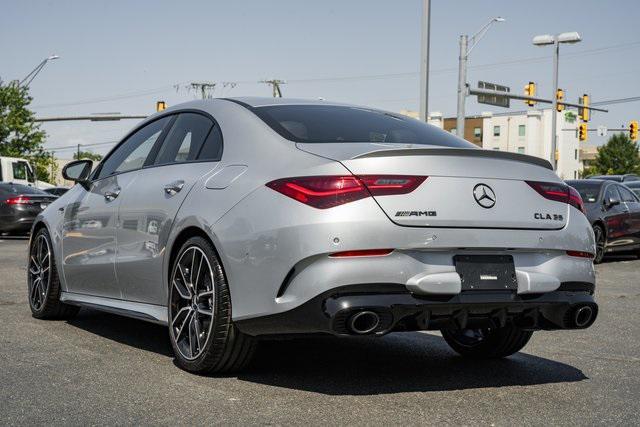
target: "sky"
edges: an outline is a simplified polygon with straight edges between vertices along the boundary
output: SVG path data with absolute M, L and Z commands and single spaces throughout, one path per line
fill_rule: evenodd
M 50 62 L 31 84 L 32 107 L 38 117 L 81 115 L 98 113 L 153 114 L 156 100 L 165 100 L 170 106 L 193 99 L 198 95 L 184 87 L 191 81 L 218 82 L 214 96 L 271 96 L 271 87 L 258 81 L 273 78 L 285 80 L 282 90 L 284 97 L 319 98 L 397 111 L 418 109 L 422 0 L 325 0 L 317 2 L 294 0 L 175 1 L 53 1 L 3 0 L 0 10 L 0 78 L 5 81 L 24 78 L 43 58 L 55 53 L 62 58 Z M 552 48 L 532 46 L 533 35 L 578 30 L 584 40 L 579 44 L 561 46 L 559 80 L 568 101 L 577 102 L 577 97 L 587 92 L 594 101 L 640 96 L 639 72 L 640 68 L 640 5 L 637 1 L 559 0 L 516 1 L 512 0 L 432 0 L 429 110 L 455 117 L 456 106 L 458 43 L 460 34 L 473 34 L 494 16 L 503 16 L 507 22 L 495 24 L 469 56 L 468 82 L 475 87 L 479 80 L 510 86 L 512 92 L 522 93 L 525 83 L 536 81 L 539 96 L 552 96 Z M 48 149 L 119 140 L 136 122 L 131 120 L 116 122 L 61 122 L 44 124 Z M 620 127 L 632 119 L 640 119 L 640 101 L 609 106 L 610 113 L 594 113 L 590 126 Z M 478 114 L 484 111 L 503 112 L 507 109 L 478 104 L 473 96 L 467 100 L 467 115 Z M 70 159 L 73 149 L 56 150 L 56 156 Z M 512 101 L 512 111 L 525 110 L 522 101 Z M 111 146 L 106 143 L 91 150 L 104 154 Z M 588 143 L 599 144 L 604 140 L 590 133 Z M 223 82 L 236 82 L 223 88 Z

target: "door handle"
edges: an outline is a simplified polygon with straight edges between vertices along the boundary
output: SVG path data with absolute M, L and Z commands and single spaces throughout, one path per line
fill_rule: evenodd
M 104 194 L 104 198 L 108 201 L 112 201 L 117 198 L 120 193 L 121 189 L 119 187 L 117 188 L 116 188 L 111 191 L 106 191 Z
M 183 187 L 185 182 L 182 180 L 178 180 L 171 183 L 165 185 L 164 188 L 165 193 L 172 196 L 181 191 Z

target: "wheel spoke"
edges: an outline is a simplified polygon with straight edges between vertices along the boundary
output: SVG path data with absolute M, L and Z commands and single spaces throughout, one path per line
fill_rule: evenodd
M 191 357 L 194 357 L 195 353 L 194 349 L 193 330 L 194 329 L 193 325 L 195 316 L 191 316 L 191 317 L 188 328 L 188 332 L 189 348 Z
M 189 285 L 189 282 L 187 281 L 181 266 L 179 262 L 178 262 L 177 266 L 178 270 L 180 273 L 182 279 L 185 286 L 186 287 L 190 286 Z
M 214 311 L 206 309 L 202 307 L 198 306 L 197 310 L 198 312 L 198 313 L 212 317 Z
M 209 290 L 202 292 L 196 295 L 198 299 L 213 295 L 213 291 Z
M 38 285 L 39 287 L 40 277 L 37 277 L 33 282 L 32 284 L 30 298 L 34 304 L 35 306 L 35 298 L 34 298 L 37 293 Z
M 41 261 L 40 265 L 43 266 L 45 265 L 45 261 L 48 261 L 50 254 L 50 253 L 47 249 L 46 255 L 44 255 L 43 259 Z
M 194 324 L 194 330 L 196 339 L 197 349 L 199 353 L 201 350 L 201 344 L 200 337 L 201 333 L 200 329 L 199 322 L 195 314 L 192 318 L 193 326 Z
M 181 335 L 184 329 L 184 326 L 188 324 L 191 316 L 193 312 L 190 307 L 185 307 L 179 311 L 178 314 L 179 316 L 183 311 L 187 310 L 188 312 L 185 316 L 183 321 L 178 331 L 175 335 L 176 344 L 178 342 Z M 177 322 L 178 317 L 177 315 L 173 323 Z M 172 327 L 176 327 L 173 324 Z
M 196 251 L 194 247 L 192 250 L 193 253 L 191 261 L 191 265 L 189 273 L 190 275 L 190 282 L 193 288 L 194 288 L 194 292 L 197 285 L 198 284 L 193 281 L 193 272 L 195 263 Z
M 201 253 L 200 261 L 199 263 L 195 281 L 194 284 L 194 289 L 197 294 L 197 290 L 199 279 L 200 273 L 203 261 L 204 256 Z
M 192 296 L 190 289 L 189 289 L 185 284 L 184 289 L 178 284 L 177 280 L 173 279 L 173 284 L 178 293 L 180 297 L 187 300 L 191 300 Z M 186 289 L 186 293 L 184 292 Z

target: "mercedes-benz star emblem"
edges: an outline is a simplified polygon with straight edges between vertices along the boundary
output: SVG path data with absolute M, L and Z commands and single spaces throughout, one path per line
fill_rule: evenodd
M 480 183 L 475 186 L 473 190 L 474 199 L 480 206 L 487 209 L 491 208 L 495 205 L 496 201 L 496 197 L 494 192 L 487 184 Z

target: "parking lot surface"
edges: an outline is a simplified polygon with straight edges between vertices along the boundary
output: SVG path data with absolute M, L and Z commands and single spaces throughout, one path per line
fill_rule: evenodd
M 640 402 L 640 262 L 634 257 L 619 257 L 598 266 L 597 298 L 601 314 L 593 327 L 583 331 L 537 332 L 524 351 L 507 359 L 494 361 L 473 361 L 459 358 L 436 333 L 399 333 L 380 338 L 335 339 L 323 338 L 264 342 L 249 370 L 236 376 L 207 377 L 191 375 L 174 366 L 165 327 L 84 309 L 73 321 L 39 321 L 31 317 L 26 296 L 26 239 L 0 239 L 0 424 L 27 424 L 82 425 L 91 424 L 412 424 L 534 425 L 639 424 Z

